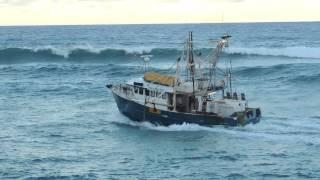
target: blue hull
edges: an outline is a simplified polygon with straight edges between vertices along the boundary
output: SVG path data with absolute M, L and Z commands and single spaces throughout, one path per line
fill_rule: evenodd
M 128 100 L 120 96 L 115 93 L 112 93 L 116 101 L 119 111 L 123 114 L 130 118 L 131 120 L 139 122 L 147 121 L 153 124 L 158 125 L 167 126 L 175 124 L 182 124 L 186 123 L 193 124 L 198 124 L 204 126 L 213 126 L 218 125 L 231 126 L 235 126 L 244 125 L 250 123 L 255 123 L 259 122 L 260 118 L 253 118 L 244 122 L 240 122 L 240 121 L 231 117 L 230 118 L 222 117 L 216 115 L 202 114 L 198 114 L 184 113 L 167 111 L 159 110 L 147 107 L 137 103 L 133 101 Z

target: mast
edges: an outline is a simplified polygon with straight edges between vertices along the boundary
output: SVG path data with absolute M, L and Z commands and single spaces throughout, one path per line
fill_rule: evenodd
M 192 102 L 193 100 L 192 105 L 193 105 L 192 109 L 196 109 L 195 98 L 195 64 L 194 60 L 193 43 L 193 36 L 192 32 L 189 32 L 188 49 L 188 63 L 191 76 L 192 84 Z
M 190 67 L 191 78 L 193 86 L 193 96 L 195 93 L 195 66 L 194 62 L 193 45 L 193 37 L 192 32 L 189 32 L 188 49 L 188 63 Z

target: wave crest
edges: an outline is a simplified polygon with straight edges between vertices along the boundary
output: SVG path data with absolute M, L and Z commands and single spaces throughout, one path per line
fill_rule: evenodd
M 230 48 L 225 51 L 229 54 L 239 55 L 244 56 L 244 55 L 251 56 L 253 55 L 258 56 L 276 56 L 294 58 L 309 58 L 316 59 L 320 58 L 320 48 L 312 47 L 294 47 L 274 48 L 266 48 L 263 47 L 259 48 Z
M 68 50 L 58 49 L 54 47 L 45 47 L 43 48 L 8 48 L 0 49 L 0 63 L 4 64 L 11 63 L 43 62 L 97 62 L 101 63 L 106 62 L 127 62 L 133 60 L 140 59 L 140 56 L 144 54 L 150 54 L 157 58 L 171 60 L 181 55 L 181 50 L 172 48 L 157 48 L 147 49 L 143 48 L 125 49 L 96 48 L 88 47 L 78 47 Z M 230 58 L 247 58 L 248 56 L 261 57 L 269 56 L 295 58 L 320 58 L 320 48 L 294 47 L 289 47 L 287 48 L 272 49 L 268 48 L 229 48 L 226 50 L 224 55 Z M 212 53 L 212 50 L 207 48 L 196 49 L 197 55 L 199 51 L 204 54 L 208 54 Z

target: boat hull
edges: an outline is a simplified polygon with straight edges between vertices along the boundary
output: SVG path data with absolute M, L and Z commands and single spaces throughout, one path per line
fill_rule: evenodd
M 240 120 L 238 118 L 228 117 L 223 117 L 215 115 L 210 114 L 186 113 L 167 111 L 151 108 L 140 104 L 134 101 L 124 98 L 113 92 L 113 95 L 117 104 L 118 108 L 120 112 L 128 117 L 133 121 L 142 122 L 146 121 L 156 125 L 168 126 L 176 124 L 186 124 L 184 123 L 193 124 L 197 124 L 203 126 L 214 126 L 218 125 L 231 126 L 241 126 L 251 123 L 256 123 L 260 121 L 260 117 L 256 117 L 248 118 Z

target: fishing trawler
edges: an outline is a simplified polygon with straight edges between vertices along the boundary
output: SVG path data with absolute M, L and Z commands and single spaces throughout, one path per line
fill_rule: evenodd
M 196 124 L 204 126 L 213 126 L 217 125 L 230 126 L 243 126 L 250 123 L 259 123 L 261 116 L 261 112 L 260 108 L 249 108 L 245 93 L 238 94 L 232 87 L 232 74 L 231 67 L 223 70 L 218 67 L 218 61 L 223 49 L 229 46 L 229 40 L 231 36 L 227 35 L 216 41 L 216 46 L 213 51 L 209 60 L 204 63 L 202 58 L 195 53 L 194 49 L 192 32 L 190 32 L 181 55 L 175 62 L 175 75 L 164 75 L 154 72 L 149 72 L 146 67 L 144 77 L 140 80 L 129 83 L 117 84 L 108 84 L 107 88 L 111 90 L 117 104 L 119 111 L 134 121 L 142 122 L 146 121 L 156 125 L 168 126 L 175 124 Z M 149 62 L 151 56 L 144 56 L 145 63 Z M 182 71 L 182 61 L 186 61 Z

